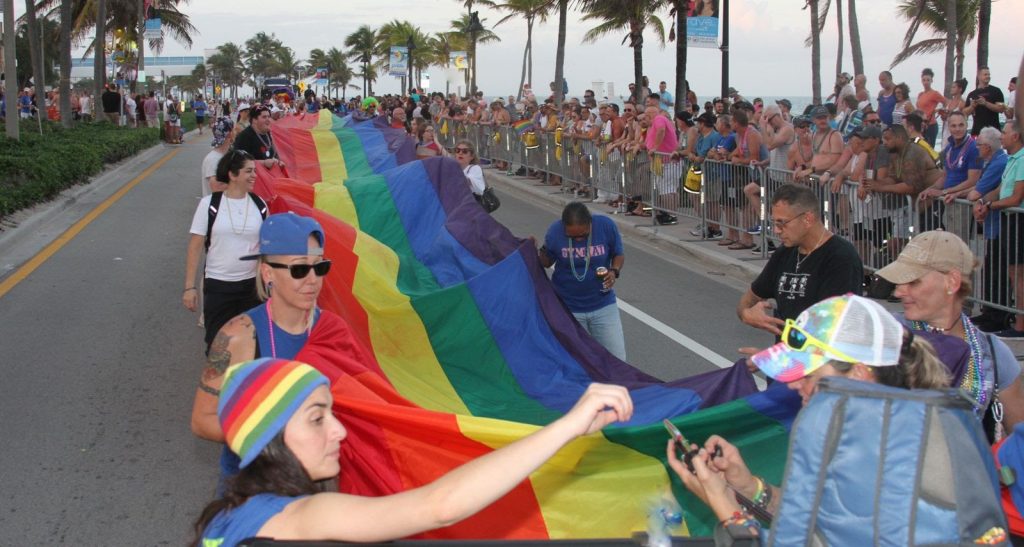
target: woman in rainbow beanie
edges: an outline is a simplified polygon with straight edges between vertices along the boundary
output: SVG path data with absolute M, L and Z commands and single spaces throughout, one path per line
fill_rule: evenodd
M 520 440 L 467 463 L 431 483 L 397 494 L 373 498 L 337 493 L 336 479 L 340 469 L 340 444 L 348 433 L 332 412 L 333 401 L 327 378 L 311 366 L 295 361 L 266 358 L 233 365 L 225 373 L 218 405 L 218 415 L 227 444 L 241 459 L 241 471 L 230 483 L 224 496 L 206 506 L 195 524 L 195 545 L 234 546 L 244 539 L 257 536 L 283 540 L 338 540 L 364 542 L 393 540 L 455 523 L 479 511 L 514 488 L 570 440 L 598 431 L 610 423 L 629 420 L 634 409 L 628 391 L 620 386 L 592 383 L 572 409 L 551 424 Z

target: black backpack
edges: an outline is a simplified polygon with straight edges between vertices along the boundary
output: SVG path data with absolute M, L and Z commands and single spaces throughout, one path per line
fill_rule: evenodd
M 208 251 L 210 246 L 212 229 L 219 210 L 223 192 L 215 192 L 211 194 L 210 205 L 208 209 L 208 219 L 207 230 L 205 238 L 205 250 Z M 268 213 L 268 207 L 265 201 L 259 196 L 252 192 L 247 193 L 259 210 L 262 219 L 266 220 Z

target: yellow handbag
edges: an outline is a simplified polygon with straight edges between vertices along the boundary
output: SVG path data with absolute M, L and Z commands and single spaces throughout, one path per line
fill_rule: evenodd
M 698 194 L 701 190 L 702 180 L 702 171 L 699 165 L 694 164 L 689 166 L 684 182 L 684 190 L 688 193 Z
M 539 140 L 537 135 L 535 131 L 527 131 L 523 136 L 523 141 L 527 149 L 535 149 L 539 147 Z
M 664 168 L 662 156 L 658 154 L 653 154 L 653 157 L 651 159 L 651 169 L 654 175 L 658 176 L 662 176 L 664 172 Z

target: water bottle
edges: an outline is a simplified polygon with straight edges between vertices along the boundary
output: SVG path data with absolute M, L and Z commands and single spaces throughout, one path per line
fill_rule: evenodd
M 671 531 L 681 525 L 683 520 L 682 509 L 670 492 L 666 492 L 653 503 L 649 509 L 647 531 L 648 538 L 647 547 L 671 547 L 672 543 Z

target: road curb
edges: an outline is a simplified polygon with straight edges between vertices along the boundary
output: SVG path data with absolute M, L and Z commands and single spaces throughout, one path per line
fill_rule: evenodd
M 721 274 L 745 283 L 750 283 L 759 275 L 766 260 L 742 260 L 715 250 L 710 247 L 716 246 L 716 242 L 688 241 L 680 237 L 688 228 L 682 225 L 666 226 L 657 226 L 650 224 L 639 224 L 632 219 L 641 219 L 645 217 L 628 217 L 617 214 L 610 214 L 607 206 L 597 203 L 587 203 L 588 208 L 594 213 L 604 214 L 613 220 L 622 232 L 637 236 L 641 236 L 671 245 L 684 257 L 717 274 Z M 537 184 L 535 179 L 509 176 L 495 169 L 484 170 L 488 181 L 500 191 L 505 191 L 533 201 L 537 201 L 560 209 L 575 199 L 571 196 L 562 192 L 555 186 Z

